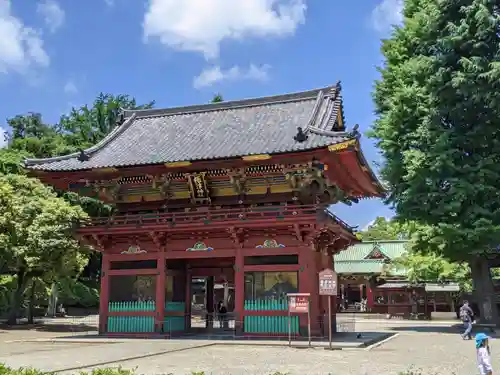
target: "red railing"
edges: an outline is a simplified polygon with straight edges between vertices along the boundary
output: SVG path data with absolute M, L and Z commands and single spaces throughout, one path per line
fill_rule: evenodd
M 84 226 L 123 227 L 162 226 L 162 225 L 174 227 L 178 225 L 204 224 L 229 222 L 234 221 L 244 221 L 277 220 L 293 218 L 302 219 L 306 217 L 315 217 L 319 208 L 314 205 L 289 205 L 287 206 L 274 206 L 247 208 L 221 209 L 210 209 L 206 211 L 165 213 L 157 212 L 142 214 L 118 215 L 110 217 L 103 217 L 93 218 L 86 222 Z

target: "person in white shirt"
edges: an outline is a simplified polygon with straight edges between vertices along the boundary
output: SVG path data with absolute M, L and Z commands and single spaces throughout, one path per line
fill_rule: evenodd
M 493 370 L 491 364 L 490 355 L 489 338 L 486 334 L 482 333 L 478 333 L 475 337 L 475 339 L 477 354 L 478 367 L 481 375 L 493 375 Z

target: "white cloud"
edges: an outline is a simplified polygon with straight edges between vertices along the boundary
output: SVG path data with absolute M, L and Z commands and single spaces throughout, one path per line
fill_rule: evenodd
M 5 130 L 1 127 L 0 128 L 0 149 L 5 147 L 6 146 L 7 146 L 6 134 L 7 134 Z
M 64 93 L 69 94 L 74 94 L 78 93 L 78 89 L 73 81 L 70 80 L 66 82 L 63 88 Z
M 38 3 L 37 9 L 37 13 L 43 18 L 46 25 L 50 32 L 54 33 L 64 24 L 65 18 L 65 12 L 55 0 L 44 0 Z
M 371 16 L 371 22 L 373 27 L 377 32 L 381 33 L 385 33 L 389 31 L 393 25 L 401 24 L 403 16 L 402 17 L 403 6 L 404 0 L 383 0 L 373 9 Z
M 258 67 L 252 64 L 247 69 L 243 69 L 238 66 L 234 66 L 227 70 L 222 70 L 218 65 L 204 70 L 197 76 L 193 79 L 193 86 L 198 89 L 204 87 L 210 86 L 216 83 L 224 81 L 249 80 L 265 81 L 269 78 L 268 74 L 270 67 L 269 65 L 265 65 Z
M 207 59 L 218 58 L 220 43 L 224 40 L 240 40 L 246 37 L 255 37 L 284 36 L 293 34 L 298 26 L 305 22 L 306 0 L 174 0 L 150 0 L 144 18 L 143 26 L 145 39 L 156 36 L 162 44 L 175 49 L 202 53 Z
M 0 0 L 0 73 L 6 73 L 11 70 L 22 71 L 31 66 L 40 66 L 45 67 L 49 65 L 50 60 L 43 47 L 43 41 L 38 33 L 33 29 L 24 25 L 23 21 L 11 14 L 11 4 L 10 0 Z

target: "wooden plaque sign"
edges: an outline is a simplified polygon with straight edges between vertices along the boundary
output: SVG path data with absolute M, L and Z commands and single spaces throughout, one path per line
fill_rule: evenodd
M 319 294 L 329 296 L 337 296 L 337 276 L 336 272 L 330 269 L 325 269 L 319 273 Z

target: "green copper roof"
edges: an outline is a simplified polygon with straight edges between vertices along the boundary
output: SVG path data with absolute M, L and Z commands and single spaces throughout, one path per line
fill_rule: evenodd
M 353 274 L 382 273 L 384 265 L 391 262 L 390 260 L 402 256 L 406 251 L 406 245 L 408 241 L 398 241 L 376 241 L 364 242 L 353 245 L 338 254 L 334 255 L 335 269 L 337 273 Z M 371 258 L 372 255 L 376 255 L 378 253 L 382 254 L 382 258 L 376 259 Z
M 359 261 L 345 261 L 335 262 L 335 271 L 340 274 L 361 274 L 378 273 L 382 273 L 383 267 L 386 263 L 384 261 L 376 260 L 363 260 Z

